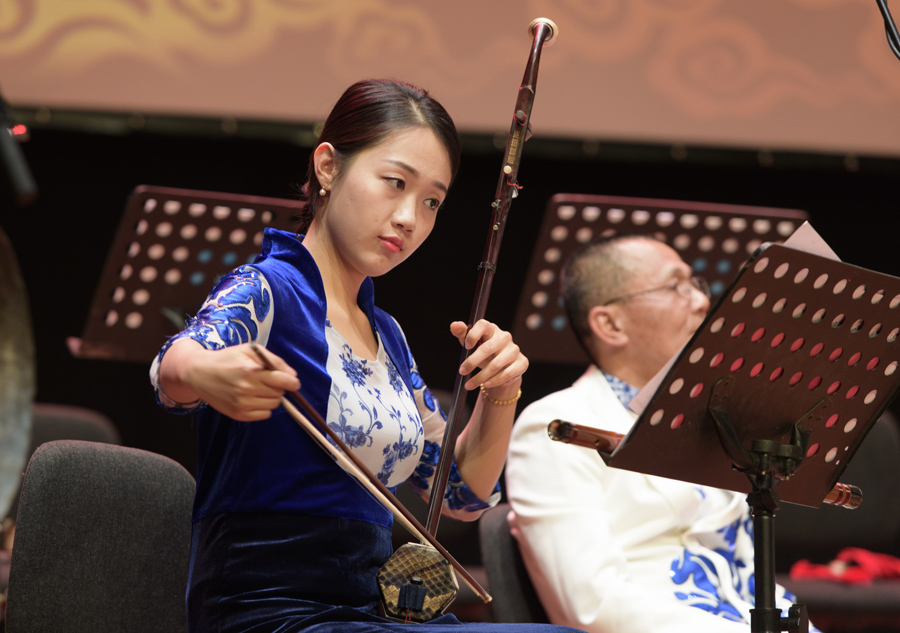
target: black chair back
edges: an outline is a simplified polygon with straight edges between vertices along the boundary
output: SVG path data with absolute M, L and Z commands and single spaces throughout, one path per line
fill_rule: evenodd
M 30 443 L 27 455 L 28 460 L 39 446 L 49 441 L 67 439 L 106 443 L 119 445 L 122 443 L 120 434 L 114 423 L 105 415 L 95 410 L 79 406 L 47 403 L 34 403 L 32 411 L 32 419 Z M 15 520 L 18 511 L 19 493 L 17 493 L 10 506 L 7 516 Z
M 532 584 L 520 553 L 518 544 L 510 532 L 507 517 L 511 507 L 507 504 L 499 504 L 495 507 L 488 509 L 479 520 L 479 534 L 482 559 L 488 582 L 488 589 L 493 598 L 491 604 L 496 622 L 519 623 L 548 623 L 549 621 Z
M 11 566 L 7 608 L 8 633 L 127 633 L 176 632 L 186 630 L 184 602 L 188 568 L 194 479 L 182 466 L 167 457 L 132 448 L 75 440 L 56 440 L 41 445 L 32 456 L 23 480 Z

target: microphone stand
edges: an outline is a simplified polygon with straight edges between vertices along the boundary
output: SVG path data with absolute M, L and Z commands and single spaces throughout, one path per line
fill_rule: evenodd
M 27 290 L 12 243 L 0 225 L 0 332 L 0 386 L 4 389 L 0 400 L 0 496 L 0 516 L 5 516 L 19 487 L 21 474 L 27 462 L 29 441 L 32 425 L 32 407 L 36 388 L 34 339 Z M 23 206 L 34 200 L 37 190 L 17 141 L 12 138 L 8 130 L 12 122 L 6 102 L 0 94 L 0 161 L 10 180 L 16 205 Z
M 885 24 L 885 29 L 888 42 L 891 49 L 895 56 L 900 60 L 900 35 L 887 5 L 887 0 L 876 0 L 883 17 Z
M 37 187 L 18 144 L 12 137 L 8 131 L 13 123 L 8 104 L 0 94 L 0 158 L 12 186 L 16 203 L 20 206 L 25 206 L 33 202 L 37 195 Z

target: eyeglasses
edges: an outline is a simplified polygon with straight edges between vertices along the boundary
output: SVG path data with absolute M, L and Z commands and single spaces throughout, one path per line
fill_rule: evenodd
M 694 290 L 699 291 L 708 298 L 710 297 L 710 288 L 704 277 L 694 275 L 689 279 L 684 279 L 676 280 L 663 286 L 637 291 L 613 298 L 607 301 L 603 304 L 605 306 L 615 302 L 622 301 L 641 295 L 663 291 L 674 291 L 684 298 L 690 298 Z

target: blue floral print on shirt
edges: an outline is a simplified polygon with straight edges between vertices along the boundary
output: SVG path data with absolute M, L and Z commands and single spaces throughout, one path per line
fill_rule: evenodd
M 329 408 L 329 425 L 352 449 L 373 448 L 379 451 L 377 462 L 374 454 L 368 453 L 367 461 L 378 479 L 386 485 L 391 485 L 391 479 L 398 465 L 404 460 L 417 454 L 421 437 L 424 431 L 413 397 L 407 389 L 396 367 L 379 345 L 377 361 L 371 361 L 357 357 L 346 342 L 341 342 L 339 355 L 341 376 L 333 376 L 330 395 L 332 404 Z M 343 340 L 327 321 L 330 344 L 337 345 Z M 389 387 L 387 393 L 382 391 L 382 387 Z
M 487 509 L 491 505 L 478 497 L 465 485 L 454 460 L 451 464 L 445 496 L 445 501 L 450 509 L 465 509 L 469 511 L 475 511 Z M 439 460 L 441 447 L 437 442 L 426 442 L 418 465 L 409 482 L 420 491 L 428 490 L 435 473 Z M 494 494 L 500 494 L 499 481 L 494 487 Z
M 339 359 L 342 368 L 344 391 L 332 389 L 330 396 L 341 413 L 329 419 L 329 424 L 349 446 L 362 449 L 372 445 L 372 431 L 379 429 L 389 420 L 395 422 L 399 431 L 393 439 L 376 449 L 381 457 L 379 466 L 371 468 L 383 482 L 387 482 L 403 461 L 416 455 L 425 432 L 422 417 L 437 414 L 446 421 L 444 413 L 420 376 L 416 363 L 408 347 L 405 360 L 409 365 L 412 386 L 421 399 L 417 408 L 415 395 L 409 392 L 397 368 L 385 354 L 386 380 L 379 383 L 409 400 L 409 410 L 404 410 L 387 402 L 381 390 L 370 384 L 371 371 L 364 359 L 355 358 L 348 346 L 340 350 Z M 208 349 L 217 349 L 257 340 L 273 316 L 273 301 L 263 274 L 251 265 L 244 265 L 225 275 L 215 286 L 201 309 L 183 331 L 168 341 L 158 355 L 160 360 L 172 343 L 182 337 L 190 337 Z M 472 493 L 463 482 L 454 462 L 446 495 L 447 507 L 457 510 L 478 511 L 496 503 L 499 499 L 499 483 L 488 504 Z M 428 491 L 439 451 L 439 444 L 424 441 L 424 450 L 428 451 L 427 464 L 419 463 L 410 476 L 419 491 Z M 190 413 L 205 405 L 201 402 L 182 404 L 161 401 L 158 392 L 156 397 L 168 411 L 175 413 Z M 364 421 L 353 418 L 364 412 Z
M 692 553 L 685 548 L 683 558 L 673 561 L 671 575 L 673 582 L 680 585 L 694 585 L 689 593 L 675 592 L 676 597 L 693 606 L 733 621 L 742 622 L 744 617 L 730 604 L 721 599 L 716 583 L 710 577 L 718 578 L 713 564 L 708 558 Z

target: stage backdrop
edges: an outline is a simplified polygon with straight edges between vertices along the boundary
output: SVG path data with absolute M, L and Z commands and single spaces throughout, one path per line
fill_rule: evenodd
M 61 108 L 314 122 L 322 118 L 343 88 L 363 76 L 396 76 L 428 87 L 449 109 L 464 132 L 505 132 L 529 48 L 528 23 L 541 15 L 555 20 L 561 37 L 543 56 L 534 113 L 537 135 L 621 141 L 900 156 L 900 63 L 887 46 L 882 18 L 874 0 L 456 0 L 77 0 L 3 0 L 0 12 L 0 89 L 13 106 Z

